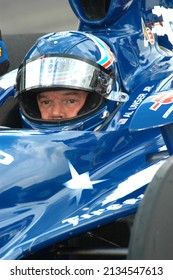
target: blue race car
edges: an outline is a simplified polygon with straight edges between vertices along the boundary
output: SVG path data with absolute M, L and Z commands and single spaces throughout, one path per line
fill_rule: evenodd
M 2 260 L 26 259 L 160 259 L 173 258 L 172 238 L 173 228 L 171 216 L 172 204 L 172 159 L 173 147 L 172 143 L 173 103 L 173 50 L 172 21 L 173 6 L 172 1 L 124 0 L 68 0 L 79 21 L 78 31 L 83 32 L 90 37 L 95 36 L 97 42 L 101 40 L 108 45 L 116 58 L 116 82 L 109 108 L 105 105 L 100 111 L 72 123 L 68 126 L 64 125 L 58 130 L 55 125 L 49 130 L 45 124 L 32 130 L 32 126 L 21 126 L 18 110 L 18 104 L 16 82 L 17 70 L 7 71 L 6 67 L 0 80 L 0 137 L 1 141 L 0 156 L 0 256 Z M 56 32 L 39 37 L 36 44 L 57 37 Z M 111 114 L 107 111 L 111 107 Z M 155 237 L 157 242 L 153 244 Z

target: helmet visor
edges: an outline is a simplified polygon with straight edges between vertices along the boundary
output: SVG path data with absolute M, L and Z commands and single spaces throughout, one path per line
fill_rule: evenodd
M 29 60 L 21 66 L 17 79 L 17 91 L 20 93 L 30 90 L 40 90 L 59 88 L 73 88 L 92 92 L 96 92 L 100 94 L 104 97 L 108 97 L 113 88 L 114 81 L 114 77 L 109 73 L 101 66 L 88 60 L 83 60 L 78 57 L 66 55 L 52 55 L 42 56 L 38 58 L 33 60 Z

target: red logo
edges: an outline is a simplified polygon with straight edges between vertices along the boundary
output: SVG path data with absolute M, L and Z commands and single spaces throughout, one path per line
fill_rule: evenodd
M 146 35 L 148 39 L 148 41 L 152 44 L 154 44 L 155 40 L 153 33 L 150 28 L 146 27 Z
M 150 107 L 150 109 L 155 111 L 162 105 L 166 105 L 172 103 L 173 103 L 173 91 L 165 93 L 158 95 L 160 96 L 155 97 L 152 101 L 155 103 Z

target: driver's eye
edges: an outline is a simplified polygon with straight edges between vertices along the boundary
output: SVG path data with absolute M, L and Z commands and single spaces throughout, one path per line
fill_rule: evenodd
M 71 99 L 66 102 L 71 104 L 76 102 L 75 101 L 74 99 L 73 99 Z

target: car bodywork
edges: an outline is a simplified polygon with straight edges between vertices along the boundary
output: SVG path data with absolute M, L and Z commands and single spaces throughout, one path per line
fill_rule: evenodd
M 157 171 L 173 151 L 170 142 L 172 135 L 172 90 L 173 84 L 172 29 L 173 23 L 168 17 L 172 11 L 171 1 L 123 0 L 98 1 L 68 0 L 79 21 L 79 30 L 91 33 L 101 38 L 109 45 L 116 55 L 118 68 L 121 80 L 122 91 L 129 95 L 129 99 L 125 102 L 121 102 L 108 123 L 98 131 L 84 131 L 80 130 L 66 131 L 56 131 L 20 129 L 11 129 L 1 126 L 0 135 L 1 142 L 0 153 L 0 259 L 32 259 L 45 258 L 52 259 L 89 257 L 94 258 L 116 258 L 126 258 L 129 240 L 134 217 L 148 185 Z M 0 103 L 2 107 L 8 98 L 14 98 L 16 70 L 3 75 L 0 81 Z

